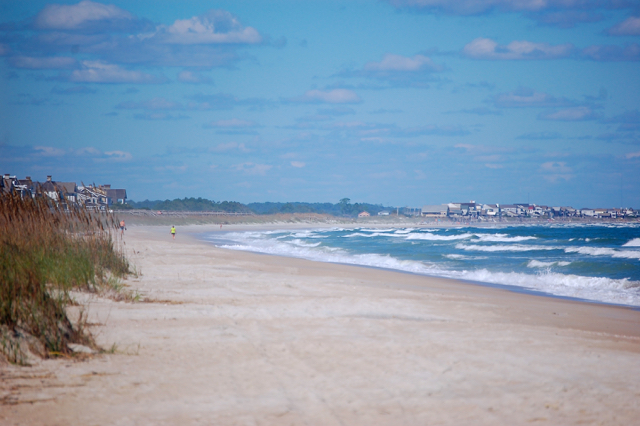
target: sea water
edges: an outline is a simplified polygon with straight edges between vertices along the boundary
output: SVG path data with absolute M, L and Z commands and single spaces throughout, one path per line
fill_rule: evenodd
M 321 261 L 383 268 L 432 276 L 452 278 L 494 285 L 502 285 L 559 296 L 578 298 L 600 302 L 640 306 L 640 224 L 621 225 L 552 224 L 541 225 L 493 227 L 411 228 L 351 228 L 230 232 L 205 234 L 203 238 L 222 248 L 242 250 Z

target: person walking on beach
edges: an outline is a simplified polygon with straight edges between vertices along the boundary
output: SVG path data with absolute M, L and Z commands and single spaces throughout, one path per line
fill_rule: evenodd
M 174 241 L 175 239 L 176 229 L 174 225 L 172 225 L 171 230 L 172 231 L 170 231 Z
M 121 235 L 122 237 L 126 228 L 125 223 L 125 222 L 126 221 L 122 220 L 120 222 Z

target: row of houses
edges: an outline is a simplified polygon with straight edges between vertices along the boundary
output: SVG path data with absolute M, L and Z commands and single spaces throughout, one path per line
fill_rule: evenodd
M 74 182 L 70 182 L 54 181 L 49 174 L 45 182 L 33 181 L 29 175 L 23 179 L 19 179 L 15 176 L 8 174 L 4 174 L 0 180 L 0 191 L 9 193 L 14 192 L 19 194 L 24 197 L 46 196 L 55 201 L 68 204 L 82 205 L 90 210 L 103 211 L 108 211 L 113 204 L 125 204 L 127 199 L 127 194 L 125 189 L 113 189 L 109 184 L 103 185 L 79 185 Z
M 503 218 L 571 218 L 575 217 L 586 218 L 631 218 L 640 217 L 640 212 L 630 208 L 587 208 L 577 209 L 567 206 L 548 206 L 525 203 L 511 204 L 485 204 L 472 201 L 466 203 L 452 203 L 436 205 L 426 205 L 422 207 L 421 216 L 426 217 L 441 218 L 445 217 L 456 218 L 473 218 L 478 219 L 496 217 Z

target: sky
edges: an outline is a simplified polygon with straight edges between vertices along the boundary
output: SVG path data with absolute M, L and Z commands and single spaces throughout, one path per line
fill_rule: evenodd
M 42 181 L 50 174 L 54 180 L 104 184 L 126 189 L 130 200 L 201 197 L 217 201 L 263 202 L 270 201 L 338 202 L 342 198 L 388 206 L 416 206 L 454 202 L 514 203 L 519 202 L 579 207 L 640 207 L 640 0 L 359 0 L 107 1 L 0 1 L 0 172 Z

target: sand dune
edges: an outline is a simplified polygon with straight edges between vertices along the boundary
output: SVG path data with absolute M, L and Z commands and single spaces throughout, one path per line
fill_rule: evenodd
M 2 365 L 0 424 L 57 425 L 172 425 L 179 424 L 246 425 L 405 425 L 587 424 L 630 425 L 640 419 L 640 310 L 532 296 L 448 280 L 351 266 L 329 264 L 218 249 L 195 239 L 192 234 L 217 227 L 181 227 L 174 242 L 167 227 L 130 227 L 124 239 L 127 253 L 142 275 L 127 281 L 152 303 L 126 303 L 79 295 L 90 314 L 93 331 L 103 348 L 117 344 L 116 353 L 96 356 L 86 360 L 46 360 L 28 368 Z

